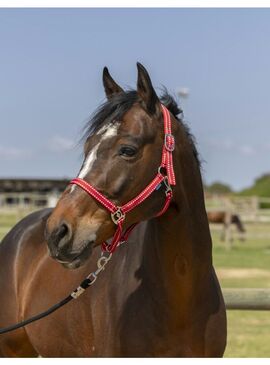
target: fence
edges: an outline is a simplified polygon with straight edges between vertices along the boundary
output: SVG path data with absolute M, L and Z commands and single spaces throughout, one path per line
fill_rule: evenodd
M 270 203 L 270 198 L 250 197 L 238 197 L 230 196 L 213 195 L 205 197 L 207 211 L 218 210 L 222 210 L 229 211 L 240 214 L 244 221 L 253 221 L 270 222 Z M 0 207 L 10 208 L 19 206 L 28 208 L 30 206 L 51 206 L 55 205 L 60 195 L 59 190 L 41 193 L 29 192 L 0 192 Z M 264 207 L 269 207 L 269 208 L 262 208 Z
M 0 208 L 1 212 L 16 210 L 23 210 L 27 211 L 45 207 L 54 207 L 61 194 L 57 191 L 45 193 L 23 192 L 18 193 L 10 192 L 0 192 Z
M 222 289 L 226 307 L 226 309 L 241 310 L 270 310 L 270 289 L 262 289 L 239 288 L 235 289 Z
M 231 221 L 232 215 L 237 214 L 240 220 L 244 223 L 244 228 L 248 223 L 248 227 L 245 234 L 236 233 L 236 225 L 230 224 L 210 224 L 211 232 L 218 231 L 225 242 L 228 249 L 231 249 L 233 238 L 240 239 L 270 239 L 270 230 L 260 229 L 270 223 L 270 205 L 270 198 L 250 197 L 240 197 L 228 196 L 212 195 L 205 198 L 207 212 L 225 212 L 226 221 L 227 223 Z
M 270 222 L 270 204 L 270 198 L 263 198 L 254 196 L 252 197 L 241 197 L 227 196 L 213 195 L 205 197 L 206 205 L 206 209 L 209 211 L 224 211 L 228 212 L 232 214 L 239 214 L 244 222 Z

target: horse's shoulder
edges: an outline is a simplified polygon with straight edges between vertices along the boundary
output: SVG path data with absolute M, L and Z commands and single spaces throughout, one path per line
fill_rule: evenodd
M 26 226 L 33 227 L 36 225 L 42 224 L 42 225 L 46 224 L 46 222 L 51 213 L 53 209 L 54 208 L 45 208 L 40 210 L 32 212 L 19 221 L 14 227 L 14 230 L 17 226 L 18 228 L 21 226 L 28 227 Z
M 29 242 L 29 244 L 33 241 L 29 238 L 34 234 L 39 235 L 42 239 L 44 231 L 46 222 L 48 218 L 51 213 L 52 209 L 46 208 L 32 213 L 28 215 L 19 221 L 7 234 L 3 239 L 0 245 L 0 251 L 5 251 L 6 253 L 10 252 L 14 252 L 14 248 L 17 251 L 19 247 L 24 245 L 24 244 Z

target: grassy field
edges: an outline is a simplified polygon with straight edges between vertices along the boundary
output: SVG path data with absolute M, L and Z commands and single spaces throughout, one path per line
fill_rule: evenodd
M 214 263 L 222 288 L 270 288 L 270 238 L 249 238 L 244 242 L 235 241 L 230 251 L 226 249 L 224 243 L 220 242 L 218 232 L 214 231 L 212 234 L 214 246 L 213 251 Z M 225 357 L 270 357 L 270 315 L 269 311 L 241 311 L 232 310 L 227 311 L 228 325 L 228 342 Z M 269 225 L 265 224 L 253 225 L 251 224 L 247 226 L 247 230 L 250 235 L 255 235 L 259 232 L 261 237 L 269 235 L 270 229 Z
M 28 213 L 31 211 L 27 212 L 19 210 L 18 210 L 16 211 L 8 211 L 3 214 L 4 213 L 0 213 L 0 240 L 2 240 L 2 239 L 10 229 L 12 227 L 22 218 Z
M 244 242 L 235 240 L 230 250 L 226 249 L 225 244 L 219 240 L 219 231 L 212 230 L 214 263 L 222 288 L 270 288 L 270 228 L 269 224 L 251 224 L 246 227 L 250 237 Z M 269 311 L 232 311 L 227 311 L 228 323 L 228 342 L 225 357 L 270 357 L 270 315 Z M 23 212 L 19 212 L 15 214 L 0 214 L 0 240 L 23 214 Z

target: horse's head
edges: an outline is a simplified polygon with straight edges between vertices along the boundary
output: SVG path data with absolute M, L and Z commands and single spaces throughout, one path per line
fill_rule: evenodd
M 148 74 L 143 65 L 137 64 L 138 72 L 137 91 L 125 92 L 116 84 L 105 67 L 103 74 L 103 82 L 108 101 L 97 111 L 88 129 L 84 149 L 85 158 L 78 177 L 89 183 L 117 206 L 121 206 L 138 195 L 155 176 L 160 165 L 164 138 L 163 121 L 160 102 L 155 92 Z M 63 194 L 48 220 L 46 228 L 46 237 L 51 256 L 69 268 L 79 267 L 90 255 L 93 248 L 113 236 L 116 226 L 112 221 L 110 212 L 101 204 L 77 185 L 69 185 Z M 127 214 L 124 224 L 125 228 L 136 222 L 149 219 L 155 216 L 164 204 L 164 189 L 159 189 L 141 204 Z

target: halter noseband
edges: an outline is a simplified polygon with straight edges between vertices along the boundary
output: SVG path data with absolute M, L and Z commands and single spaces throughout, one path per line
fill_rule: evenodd
M 71 180 L 70 184 L 76 184 L 105 207 L 111 214 L 111 218 L 114 224 L 118 226 L 110 244 L 103 242 L 101 250 L 113 253 L 119 245 L 127 241 L 130 234 L 138 223 L 133 224 L 123 232 L 123 224 L 127 213 L 135 208 L 151 195 L 154 191 L 160 189 L 161 183 L 165 183 L 165 191 L 166 199 L 163 208 L 156 216 L 160 216 L 165 213 L 169 206 L 172 198 L 172 185 L 176 185 L 175 174 L 174 174 L 172 153 L 175 147 L 175 141 L 171 131 L 171 120 L 169 111 L 165 106 L 161 104 L 164 122 L 164 141 L 162 155 L 162 160 L 155 177 L 140 194 L 122 206 L 117 206 L 92 186 L 84 180 L 80 178 L 76 178 Z M 166 174 L 162 174 L 162 170 L 165 170 Z

